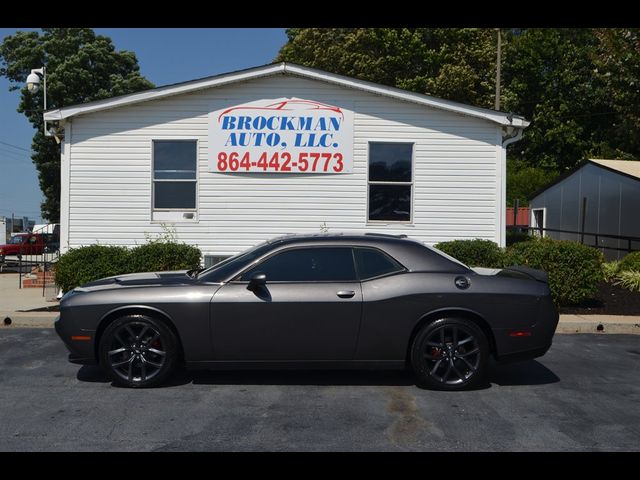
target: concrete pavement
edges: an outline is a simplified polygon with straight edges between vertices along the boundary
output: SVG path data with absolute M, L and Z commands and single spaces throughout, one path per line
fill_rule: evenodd
M 56 312 L 34 312 L 28 310 L 40 309 L 46 307 L 54 307 L 59 303 L 56 301 L 48 301 L 41 288 L 19 288 L 19 274 L 15 273 L 2 273 L 0 276 L 0 326 L 5 326 L 5 319 L 10 317 L 12 326 L 25 327 L 52 327 Z M 47 288 L 46 293 L 53 295 L 53 291 Z
M 640 316 L 604 315 L 588 315 L 562 314 L 555 333 L 600 333 L 623 334 L 640 334 Z

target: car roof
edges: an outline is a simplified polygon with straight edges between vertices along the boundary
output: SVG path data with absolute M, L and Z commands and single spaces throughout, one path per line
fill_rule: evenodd
M 334 232 L 332 233 L 300 234 L 290 234 L 273 238 L 267 242 L 275 248 L 280 248 L 298 244 L 302 246 L 327 243 L 327 245 L 344 244 L 363 246 L 377 247 L 393 257 L 410 271 L 432 271 L 467 272 L 466 268 L 446 258 L 419 241 L 403 235 L 395 235 L 380 233 L 364 233 Z
M 366 233 L 336 232 L 328 233 L 303 234 L 295 233 L 284 235 L 270 239 L 267 243 L 291 243 L 315 241 L 321 242 L 326 241 L 369 241 L 375 242 L 378 241 L 400 240 L 400 239 L 412 241 L 405 235 L 396 235 L 381 233 Z

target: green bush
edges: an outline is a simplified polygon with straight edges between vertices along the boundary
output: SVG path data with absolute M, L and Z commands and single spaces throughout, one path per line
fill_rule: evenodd
M 200 266 L 201 253 L 199 249 L 190 245 L 168 242 L 154 241 L 131 249 L 125 247 L 94 245 L 71 249 L 60 257 L 55 267 L 55 274 L 56 284 L 65 292 L 83 284 L 106 277 L 138 272 L 192 269 Z
M 102 278 L 130 272 L 130 251 L 125 247 L 97 245 L 92 245 L 78 248 L 73 248 L 61 255 L 55 266 L 55 276 L 56 284 L 65 292 L 85 283 Z
M 631 291 L 635 291 L 636 292 L 640 291 L 640 271 L 629 270 L 627 271 L 623 271 L 618 274 L 616 279 L 613 283 L 614 285 L 618 285 Z
M 612 282 L 616 277 L 620 270 L 620 261 L 612 261 L 610 262 L 603 263 L 603 274 L 604 280 L 608 282 Z
M 522 232 L 514 231 L 510 229 L 506 231 L 506 243 L 507 247 L 513 244 L 525 241 L 531 241 L 534 237 L 525 231 L 526 232 Z
M 200 266 L 201 254 L 199 249 L 191 245 L 175 243 L 166 243 L 154 242 L 138 246 L 131 250 L 130 254 L 132 264 L 131 268 L 136 272 L 151 271 L 161 271 L 178 270 L 198 268 Z
M 568 305 L 577 303 L 594 295 L 597 289 L 597 283 L 603 279 L 603 269 L 604 255 L 598 250 L 575 242 L 555 240 L 544 238 L 514 244 L 507 249 L 505 256 L 505 265 L 523 265 L 542 270 L 548 273 L 550 287 L 554 302 L 558 305 Z
M 435 247 L 471 267 L 478 267 L 497 268 L 502 267 L 504 252 L 497 244 L 489 240 L 476 239 L 474 240 L 457 240 L 438 243 Z
M 631 271 L 640 271 L 640 252 L 633 252 L 628 254 L 620 261 L 619 268 L 618 272 Z

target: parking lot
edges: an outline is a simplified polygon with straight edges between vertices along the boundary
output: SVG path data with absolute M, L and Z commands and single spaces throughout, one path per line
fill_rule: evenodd
M 557 335 L 550 353 L 535 361 L 490 367 L 490 384 L 479 390 L 457 393 L 426 391 L 416 387 L 410 374 L 402 372 L 328 371 L 302 372 L 182 372 L 165 389 L 133 390 L 112 387 L 97 367 L 81 367 L 67 363 L 65 349 L 52 329 L 2 328 L 0 334 L 0 451 L 82 451 L 151 451 L 210 451 L 215 450 L 250 451 L 365 451 L 376 450 L 409 451 L 637 451 L 640 445 L 640 384 L 640 335 Z

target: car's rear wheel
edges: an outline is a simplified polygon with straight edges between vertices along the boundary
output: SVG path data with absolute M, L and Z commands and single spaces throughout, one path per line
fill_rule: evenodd
M 136 388 L 157 386 L 161 384 L 172 374 L 175 369 L 178 358 L 178 346 L 176 337 L 171 330 L 162 322 L 149 316 L 141 315 L 127 315 L 117 319 L 106 328 L 100 340 L 99 349 L 100 365 L 117 385 Z
M 411 349 L 411 362 L 418 381 L 418 386 L 441 390 L 462 390 L 476 387 L 484 380 L 489 354 L 489 346 L 486 336 L 474 322 L 463 318 L 442 318 L 424 326 L 415 337 Z

